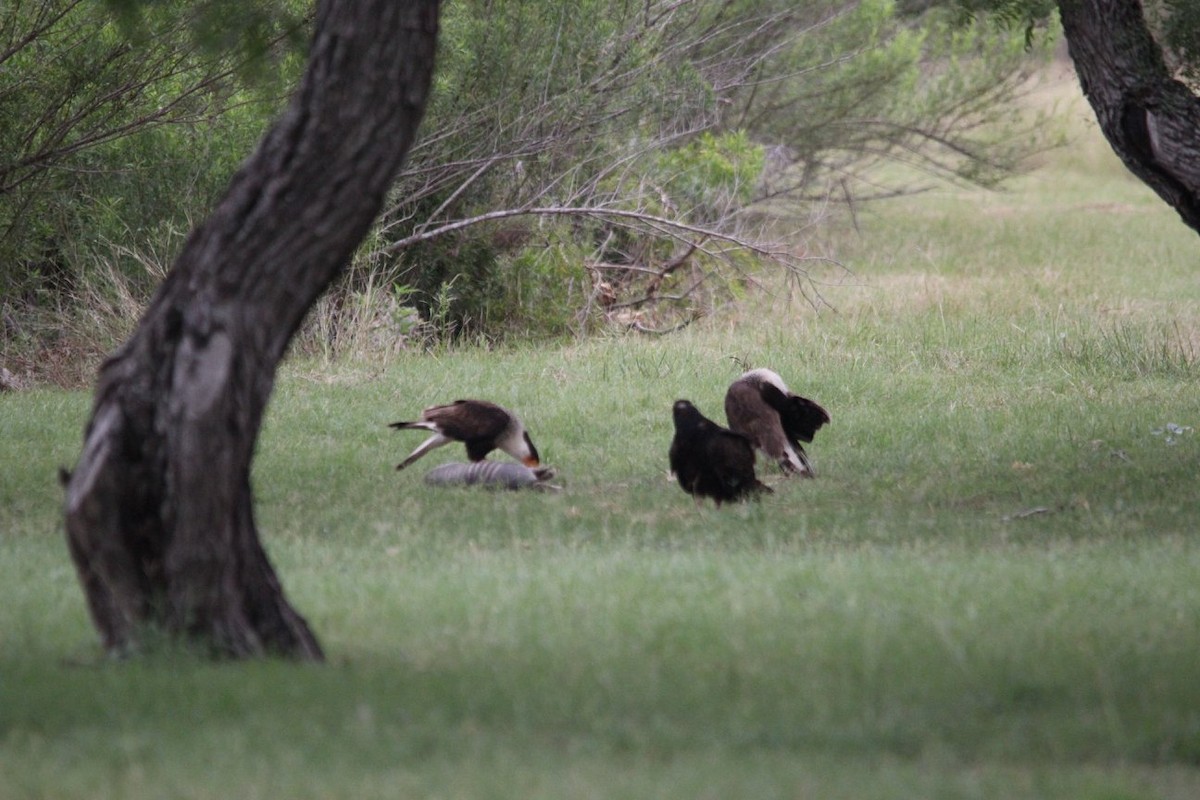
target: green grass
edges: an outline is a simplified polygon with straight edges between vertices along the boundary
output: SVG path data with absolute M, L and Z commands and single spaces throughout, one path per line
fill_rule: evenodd
M 829 306 L 818 311 L 780 289 L 666 339 L 606 338 L 551 348 L 453 351 L 339 365 L 292 363 L 285 368 L 267 418 L 254 474 L 261 530 L 290 595 L 320 633 L 329 664 L 208 664 L 166 647 L 142 659 L 112 664 L 101 657 L 63 541 L 55 469 L 76 459 L 90 395 L 41 390 L 0 397 L 0 798 L 612 798 L 1192 798 L 1200 795 L 1200 543 L 1200 433 L 1161 434 L 1166 423 L 1200 427 L 1200 291 L 1193 254 L 1200 241 L 1088 135 L 1000 193 L 945 189 L 863 210 L 860 234 L 832 231 L 850 271 L 817 275 Z M 699 508 L 666 477 L 671 401 L 686 396 L 716 419 L 737 358 L 773 367 L 833 414 L 811 449 L 820 478 L 787 483 L 765 470 L 777 493 L 749 506 Z M 558 494 L 426 490 L 420 474 L 462 451 L 443 448 L 403 474 L 392 468 L 421 438 L 385 427 L 428 404 L 473 394 L 519 408 L 565 489 Z

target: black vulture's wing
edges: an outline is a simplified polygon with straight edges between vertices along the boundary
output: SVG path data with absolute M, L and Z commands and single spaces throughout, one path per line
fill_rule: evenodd
M 788 439 L 794 443 L 811 442 L 816 433 L 822 426 L 830 421 L 830 416 L 824 408 L 812 400 L 796 395 L 787 395 L 771 384 L 764 384 L 762 388 L 762 398 L 778 412 L 781 424 Z
M 753 492 L 771 490 L 757 479 L 755 472 L 755 456 L 753 446 L 748 438 L 735 432 L 724 429 L 717 429 L 707 442 L 707 461 L 724 499 L 739 499 Z

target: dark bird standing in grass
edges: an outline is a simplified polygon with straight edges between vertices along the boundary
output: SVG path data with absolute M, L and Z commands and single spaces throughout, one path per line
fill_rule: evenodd
M 423 411 L 419 420 L 390 423 L 390 427 L 397 429 L 419 429 L 429 431 L 433 434 L 412 452 L 404 461 L 397 465 L 398 470 L 408 466 L 433 449 L 457 441 L 465 443 L 468 458 L 473 462 L 482 461 L 492 450 L 500 449 L 530 468 L 540 466 L 539 455 L 521 420 L 509 410 L 488 401 L 476 400 L 457 400 L 450 404 L 429 407 Z
M 754 469 L 755 457 L 753 446 L 748 438 L 724 428 L 702 415 L 690 401 L 678 399 L 673 406 L 675 433 L 669 452 L 669 463 L 680 486 L 698 500 L 710 496 L 718 506 L 723 502 L 743 500 L 772 490 L 757 479 Z
M 747 371 L 731 384 L 725 398 L 725 412 L 730 429 L 747 437 L 753 445 L 779 464 L 786 474 L 812 478 L 815 472 L 800 442 L 811 443 L 816 431 L 831 420 L 827 411 L 816 402 L 792 393 L 776 372 L 761 368 Z

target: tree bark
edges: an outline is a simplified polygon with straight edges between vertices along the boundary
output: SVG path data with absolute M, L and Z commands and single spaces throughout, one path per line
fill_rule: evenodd
M 107 650 L 120 653 L 136 648 L 145 629 L 158 629 L 235 658 L 271 654 L 318 661 L 324 656 L 307 622 L 292 608 L 260 543 L 254 519 L 250 472 L 255 444 L 280 358 L 307 311 L 347 262 L 381 207 L 387 189 L 413 140 L 430 88 L 437 29 L 438 0 L 319 0 L 307 71 L 290 105 L 234 179 L 210 218 L 194 231 L 131 338 L 102 365 L 79 463 L 66 478 L 66 537 L 94 623 Z
M 1200 233 L 1200 99 L 1169 73 L 1161 49 L 1147 25 L 1140 0 L 1059 0 L 1060 15 L 1069 50 L 1083 91 L 1095 111 L 1102 130 L 1114 150 L 1131 171 L 1176 209 L 1185 223 Z

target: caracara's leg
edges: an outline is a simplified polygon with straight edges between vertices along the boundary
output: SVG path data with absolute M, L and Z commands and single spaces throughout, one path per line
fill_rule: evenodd
M 396 469 L 401 470 L 408 466 L 432 450 L 450 443 L 456 441 L 440 433 L 436 433 L 415 449 L 404 461 L 397 465 Z

